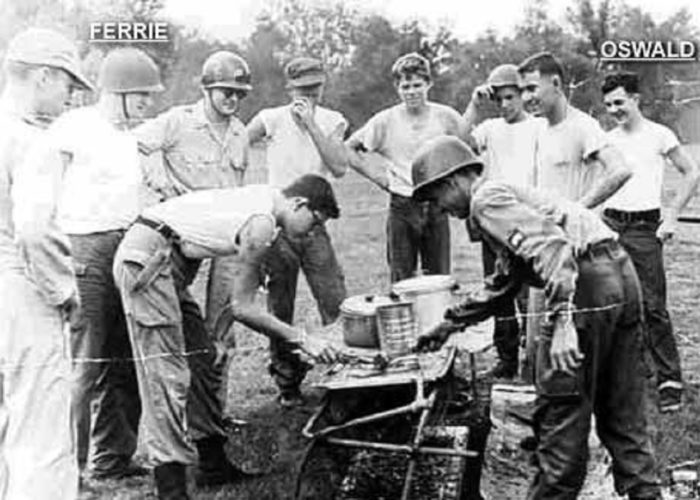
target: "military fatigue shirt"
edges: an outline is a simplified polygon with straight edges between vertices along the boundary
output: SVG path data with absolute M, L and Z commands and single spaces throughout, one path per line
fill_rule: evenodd
M 194 104 L 176 107 L 137 127 L 133 131 L 137 138 L 140 151 L 148 155 L 160 151 L 163 157 L 163 162 L 149 162 L 145 172 L 146 183 L 164 198 L 168 198 L 196 190 L 204 189 L 236 187 L 236 171 L 244 171 L 248 166 L 248 141 L 245 127 L 237 117 L 231 117 L 229 125 L 223 137 L 216 132 L 205 114 L 203 100 Z
M 464 303 L 449 310 L 445 317 L 454 321 L 468 323 L 480 321 L 496 313 L 497 299 L 505 294 L 515 294 L 523 283 L 544 288 L 547 311 L 555 314 L 572 310 L 578 274 L 577 259 L 582 256 L 594 245 L 602 241 L 616 239 L 616 233 L 609 229 L 595 213 L 574 202 L 557 198 L 526 186 L 516 186 L 488 181 L 477 183 L 473 189 L 470 214 L 471 222 L 480 232 L 483 239 L 498 255 L 495 273 L 487 278 L 483 286 L 469 295 Z

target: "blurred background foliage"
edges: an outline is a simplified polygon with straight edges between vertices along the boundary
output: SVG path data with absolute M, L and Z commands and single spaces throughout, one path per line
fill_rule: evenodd
M 574 105 L 604 120 L 599 89 L 602 76 L 609 69 L 624 68 L 640 72 L 643 80 L 643 106 L 647 116 L 676 128 L 683 109 L 697 105 L 700 94 L 700 63 L 669 64 L 627 63 L 613 67 L 601 64 L 596 55 L 597 46 L 605 39 L 650 40 L 700 40 L 697 23 L 684 8 L 666 19 L 656 19 L 642 9 L 620 1 L 570 0 L 565 23 L 557 23 L 550 17 L 548 0 L 529 0 L 523 21 L 506 37 L 487 30 L 470 40 L 459 40 L 445 27 L 429 32 L 417 21 L 396 26 L 380 15 L 352 8 L 340 1 L 266 0 L 253 32 L 239 43 L 221 42 L 189 27 L 171 23 L 169 43 L 141 45 L 160 65 L 167 89 L 158 100 L 158 109 L 196 100 L 199 96 L 198 79 L 202 62 L 215 50 L 228 49 L 239 53 L 247 59 L 253 73 L 254 89 L 244 102 L 242 116 L 245 121 L 262 108 L 286 102 L 282 66 L 296 55 L 312 55 L 323 60 L 330 74 L 324 102 L 329 106 L 344 111 L 353 129 L 361 126 L 374 112 L 397 102 L 390 75 L 391 65 L 400 54 L 416 50 L 431 59 L 436 72 L 432 99 L 463 111 L 474 87 L 484 80 L 490 70 L 498 64 L 519 61 L 536 51 L 550 50 L 560 57 L 568 70 L 570 98 Z M 82 41 L 81 47 L 88 73 L 94 75 L 105 52 L 114 45 L 88 43 L 89 24 L 94 21 L 145 20 L 163 20 L 164 0 L 101 0 L 62 2 L 54 0 L 4 0 L 0 5 L 0 57 L 13 34 L 28 26 L 47 26 L 60 29 Z

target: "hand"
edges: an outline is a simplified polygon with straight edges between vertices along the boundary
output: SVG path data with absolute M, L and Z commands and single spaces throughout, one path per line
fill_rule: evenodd
M 432 351 L 437 350 L 441 347 L 451 334 L 459 330 L 461 326 L 451 321 L 447 320 L 442 322 L 420 335 L 417 340 L 416 351 Z
M 552 343 L 550 349 L 550 356 L 552 369 L 556 371 L 562 371 L 568 373 L 574 373 L 584 359 L 584 356 L 579 349 L 578 340 L 578 334 L 571 318 L 557 320 L 554 329 Z
M 297 98 L 292 103 L 291 110 L 292 116 L 297 124 L 298 124 L 304 128 L 308 128 L 313 118 L 313 108 L 310 101 L 305 98 Z
M 339 358 L 339 351 L 328 341 L 310 336 L 306 335 L 299 344 L 299 349 L 302 353 L 316 361 L 327 364 L 331 364 L 337 362 Z
M 666 242 L 672 239 L 676 231 L 677 227 L 677 223 L 675 218 L 670 217 L 663 220 L 657 230 L 656 235 L 662 242 Z
M 77 291 L 74 291 L 72 295 L 67 299 L 59 306 L 61 314 L 63 321 L 71 325 L 77 325 L 80 319 L 80 301 L 79 296 Z
M 472 102 L 477 106 L 482 106 L 489 102 L 492 98 L 493 90 L 491 86 L 487 84 L 481 84 L 475 88 L 472 94 Z

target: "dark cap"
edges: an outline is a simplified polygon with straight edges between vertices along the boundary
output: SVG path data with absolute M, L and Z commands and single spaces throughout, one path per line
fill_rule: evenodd
M 300 57 L 294 59 L 287 64 L 284 69 L 287 80 L 287 88 L 312 86 L 321 84 L 325 82 L 326 77 L 322 62 L 316 59 L 307 57 Z
M 340 216 L 340 212 L 334 192 L 328 180 L 320 176 L 312 174 L 307 174 L 300 177 L 282 190 L 282 194 L 286 197 L 302 197 L 308 199 L 308 207 L 312 210 L 320 212 L 329 218 L 336 219 Z

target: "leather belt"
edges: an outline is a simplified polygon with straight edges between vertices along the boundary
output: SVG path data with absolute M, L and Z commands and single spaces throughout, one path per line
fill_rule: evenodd
M 174 242 L 179 241 L 179 236 L 170 226 L 165 223 L 152 220 L 142 216 L 138 216 L 134 223 L 143 225 L 150 228 L 154 230 L 160 234 L 169 241 Z
M 660 209 L 653 209 L 641 211 L 623 211 L 609 208 L 604 210 L 603 214 L 608 217 L 622 223 L 629 223 L 641 221 L 650 222 L 659 222 L 661 215 Z

